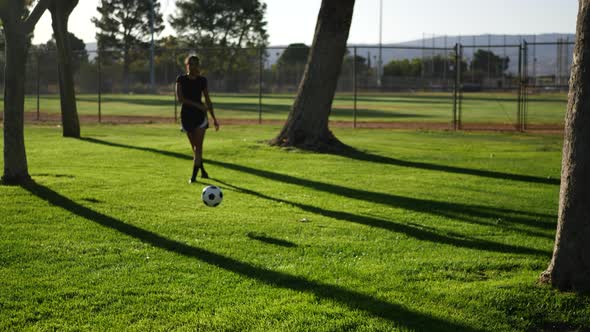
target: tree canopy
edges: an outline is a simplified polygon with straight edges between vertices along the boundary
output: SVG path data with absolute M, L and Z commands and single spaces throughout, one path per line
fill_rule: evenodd
M 180 37 L 192 43 L 204 46 L 253 47 L 263 46 L 267 44 L 268 38 L 264 16 L 267 5 L 258 0 L 221 0 L 217 1 L 201 0 L 178 0 L 176 4 L 177 8 L 176 14 L 170 16 L 170 23 Z
M 134 52 L 134 48 L 144 45 L 151 39 L 151 23 L 153 18 L 153 30 L 155 34 L 161 33 L 164 28 L 162 16 L 160 12 L 160 4 L 158 0 L 101 0 L 100 5 L 96 8 L 100 16 L 92 18 L 92 22 L 94 23 L 98 30 L 96 37 L 98 44 L 98 48 L 101 53 L 101 60 L 123 58 L 123 78 L 125 87 L 125 91 L 129 91 L 129 75 L 131 63 L 135 58 L 144 58 L 147 56 L 141 52 Z M 153 6 L 153 16 L 152 13 L 152 4 Z M 108 54 L 104 52 L 108 50 Z
M 308 54 L 309 56 L 310 47 L 302 43 L 295 43 L 287 46 L 285 50 L 278 59 L 277 63 L 281 66 L 306 65 Z
M 129 49 L 135 46 L 141 45 L 149 40 L 150 34 L 151 10 L 150 1 L 140 0 L 101 0 L 97 10 L 100 17 L 93 17 L 92 21 L 97 28 L 96 38 L 99 46 L 102 50 L 111 49 Z M 153 0 L 154 12 L 154 33 L 159 34 L 164 28 L 162 15 L 160 12 L 160 4 L 158 0 Z
M 470 69 L 473 71 L 485 72 L 486 74 L 489 71 L 490 76 L 495 77 L 499 77 L 503 76 L 504 71 L 508 70 L 509 62 L 509 57 L 501 57 L 493 53 L 494 52 L 478 49 L 474 54 Z

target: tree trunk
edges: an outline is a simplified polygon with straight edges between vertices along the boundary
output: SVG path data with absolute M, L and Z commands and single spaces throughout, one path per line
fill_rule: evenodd
M 323 0 L 318 16 L 314 38 L 303 76 L 298 89 L 297 95 L 287 121 L 279 135 L 271 141 L 271 145 L 286 146 L 292 146 L 315 151 L 337 151 L 346 147 L 336 138 L 328 128 L 328 121 L 346 47 L 355 1 L 351 0 Z
M 20 24 L 4 21 L 4 25 L 6 44 L 5 84 L 4 97 L 4 173 L 1 181 L 6 184 L 18 184 L 30 180 L 25 149 L 24 130 L 25 67 L 28 49 L 27 37 L 25 31 Z
M 69 16 L 73 9 L 77 4 L 79 0 L 72 0 L 68 1 L 60 0 L 53 0 L 49 8 L 52 16 L 52 24 L 58 51 L 58 60 L 61 110 L 62 120 L 63 136 L 80 138 L 80 127 L 77 109 L 72 64 L 73 57 L 68 34 L 68 28 L 67 28 Z
M 541 282 L 548 283 L 561 290 L 570 290 L 580 292 L 590 292 L 590 286 L 590 52 L 590 0 L 580 0 L 576 31 L 576 40 L 572 68 L 565 126 L 558 219 L 557 232 L 552 260 L 547 270 L 543 272 L 540 278 Z
M 4 173 L 0 181 L 5 184 L 20 184 L 30 180 L 25 149 L 24 132 L 24 107 L 25 85 L 25 69 L 29 40 L 29 35 L 47 7 L 49 0 L 40 0 L 27 18 L 23 20 L 23 16 L 25 12 L 25 1 L 0 1 L 0 18 L 3 24 L 6 44 L 5 52 L 6 56 L 4 94 Z

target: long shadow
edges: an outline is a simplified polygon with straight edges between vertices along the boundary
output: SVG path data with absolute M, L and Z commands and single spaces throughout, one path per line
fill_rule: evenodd
M 258 104 L 235 103 L 215 102 L 217 109 L 236 111 L 247 113 L 253 113 L 257 114 L 261 112 L 265 114 L 288 114 L 291 108 L 291 105 L 263 104 L 260 110 Z M 409 113 L 406 114 L 393 111 L 382 110 L 363 108 L 358 108 L 356 112 L 364 118 L 395 118 L 399 119 L 404 118 L 423 118 L 428 117 L 428 115 Z M 353 117 L 354 111 L 352 108 L 334 108 L 332 111 L 334 115 L 349 117 Z
M 250 232 L 246 235 L 251 239 L 256 240 L 264 243 L 285 247 L 298 247 L 295 243 L 288 241 L 271 237 L 267 236 L 268 235 L 252 232 Z
M 222 101 L 215 101 L 215 107 L 218 109 L 237 111 L 249 113 L 259 113 L 259 105 L 256 103 L 230 103 Z M 267 114 L 285 114 L 289 113 L 291 107 L 290 105 L 272 104 L 263 104 L 261 111 Z
M 555 230 L 555 225 L 553 221 L 557 217 L 548 215 L 507 209 L 427 200 L 350 188 L 292 176 L 225 162 L 212 160 L 207 160 L 207 163 L 272 180 L 310 188 L 317 190 L 371 203 L 376 203 L 418 212 L 432 214 L 473 223 L 480 223 L 475 218 L 486 220 L 494 220 L 501 219 L 506 223 L 516 223 L 531 227 L 547 230 Z M 98 144 L 149 152 L 187 160 L 193 160 L 190 156 L 184 154 L 145 147 L 138 147 L 124 144 L 105 141 L 94 138 L 82 138 L 82 140 Z M 530 235 L 550 237 L 549 235 L 536 233 Z M 486 225 L 492 225 L 489 223 L 482 223 Z M 540 219 L 535 220 L 530 218 Z
M 425 95 L 413 94 L 373 95 L 375 96 L 367 95 L 356 96 L 357 102 L 372 102 L 395 103 L 405 103 L 432 104 L 452 104 L 452 97 L 450 93 L 447 95 Z M 465 93 L 463 99 L 470 101 L 501 102 L 517 102 L 517 98 L 516 94 L 512 97 L 503 96 L 501 97 L 496 97 L 476 96 Z M 560 104 L 567 103 L 567 97 L 563 99 L 543 97 L 536 97 L 532 96 L 528 101 L 537 102 L 560 103 Z M 262 98 L 275 99 L 294 100 L 296 96 L 290 96 L 266 94 Z M 354 101 L 354 97 L 346 95 L 336 95 L 335 101 Z M 257 99 L 257 94 L 251 97 Z M 237 96 L 234 98 L 241 98 L 241 96 Z M 223 98 L 227 98 L 227 96 L 223 96 Z
M 390 321 L 399 327 L 419 330 L 470 331 L 478 331 L 473 328 L 409 310 L 401 306 L 384 301 L 362 293 L 355 292 L 342 287 L 308 280 L 302 277 L 295 276 L 258 267 L 197 247 L 167 238 L 158 234 L 124 222 L 81 205 L 45 186 L 32 182 L 22 187 L 27 191 L 50 204 L 61 208 L 73 214 L 149 244 L 155 247 L 199 260 L 215 266 L 273 286 L 301 292 L 312 293 L 319 297 L 332 300 L 348 307 L 364 311 L 370 314 Z
M 403 167 L 417 168 L 422 169 L 436 171 L 477 176 L 503 180 L 507 180 L 556 185 L 560 184 L 560 179 L 550 179 L 532 176 L 475 169 L 418 162 L 409 161 L 388 157 L 372 154 L 358 150 L 354 148 L 351 148 L 338 155 L 357 160 L 391 165 Z M 190 158 L 186 155 L 144 147 L 139 147 L 123 144 L 110 142 L 88 137 L 81 139 L 89 142 L 117 147 L 127 148 L 153 152 L 183 159 Z
M 113 102 L 144 106 L 150 106 L 169 107 L 174 104 L 174 100 L 171 96 L 169 99 L 163 99 L 143 98 L 139 95 L 133 98 L 128 98 L 112 96 L 103 96 L 100 100 L 104 103 Z M 236 102 L 237 103 L 227 102 L 233 97 L 221 97 L 220 100 L 215 101 L 216 108 L 223 109 L 234 110 L 243 112 L 258 113 L 259 109 L 258 101 L 254 99 L 252 103 Z M 263 100 L 262 105 L 262 112 L 276 114 L 288 113 L 291 109 L 291 105 L 279 104 Z M 397 114 L 391 111 L 366 108 L 361 108 L 356 111 L 366 117 L 381 117 L 385 116 L 400 117 L 404 117 L 407 115 L 401 114 Z M 400 101 L 391 101 L 407 104 L 449 104 L 450 106 L 451 101 L 443 101 L 439 102 L 429 101 L 423 101 L 411 99 Z M 77 100 L 88 102 L 97 102 L 96 98 L 85 97 L 81 96 Z M 352 108 L 346 112 L 352 114 Z M 234 99 L 245 99 L 241 96 Z M 420 115 L 412 115 L 412 117 L 420 117 Z M 334 109 L 338 111 L 343 109 Z
M 479 239 L 475 239 L 459 234 L 442 234 L 430 229 L 421 226 L 397 223 L 392 221 L 369 216 L 362 216 L 340 211 L 334 211 L 300 203 L 292 202 L 281 199 L 268 196 L 252 190 L 233 185 L 218 179 L 214 180 L 233 190 L 247 194 L 267 200 L 294 206 L 308 212 L 336 219 L 379 228 L 398 233 L 402 233 L 418 240 L 464 248 L 501 253 L 510 253 L 550 257 L 551 253 L 550 251 L 541 250 L 525 247 L 488 241 Z
M 499 172 L 494 171 L 474 169 L 459 167 L 434 164 L 429 163 L 408 161 L 379 155 L 369 153 L 358 150 L 354 148 L 350 148 L 338 155 L 356 160 L 389 165 L 422 169 L 436 171 L 477 176 L 503 180 L 507 180 L 554 185 L 560 185 L 560 179 L 546 178 L 532 176 Z
M 145 106 L 156 106 L 169 107 L 174 105 L 174 100 L 172 96 L 168 99 L 163 99 L 143 98 L 139 95 L 132 98 L 125 98 L 121 97 L 105 96 L 101 97 L 101 102 L 104 103 L 112 102 L 123 103 Z M 82 97 L 78 97 L 77 100 L 80 101 L 93 102 L 97 102 L 97 98 Z
M 486 219 L 503 219 L 508 222 L 519 223 L 528 226 L 549 230 L 553 230 L 555 227 L 554 221 L 533 220 L 523 217 L 516 217 L 513 215 L 524 215 L 537 218 L 549 219 L 554 220 L 555 216 L 506 209 L 456 203 L 452 203 L 414 198 L 350 188 L 287 175 L 253 168 L 215 160 L 207 160 L 208 163 L 230 169 L 285 183 L 311 188 L 320 191 L 334 194 L 362 201 L 381 204 L 413 211 L 417 212 L 433 214 L 466 221 L 471 221 L 468 216 Z

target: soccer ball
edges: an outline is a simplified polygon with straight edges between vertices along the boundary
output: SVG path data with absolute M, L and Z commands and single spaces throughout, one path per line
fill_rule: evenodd
M 215 186 L 208 186 L 203 189 L 202 194 L 202 199 L 205 204 L 206 205 L 210 207 L 214 207 L 218 206 L 221 202 L 223 198 L 223 194 L 220 188 Z

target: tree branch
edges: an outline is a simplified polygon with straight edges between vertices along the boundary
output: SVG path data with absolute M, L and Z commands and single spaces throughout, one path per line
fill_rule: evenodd
M 24 27 L 27 34 L 33 32 L 35 26 L 45 11 L 49 6 L 49 4 L 50 0 L 39 0 L 31 13 L 25 21 L 24 23 Z

